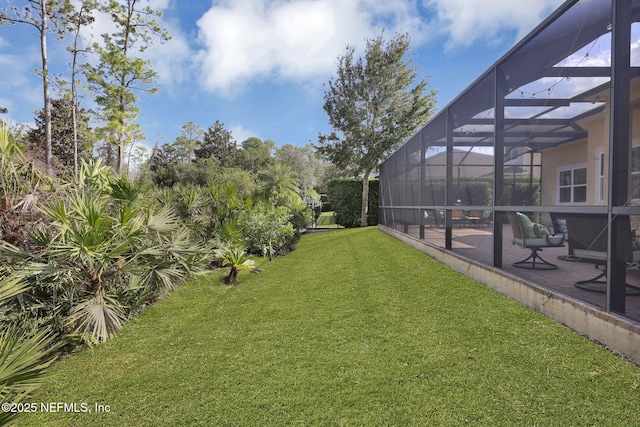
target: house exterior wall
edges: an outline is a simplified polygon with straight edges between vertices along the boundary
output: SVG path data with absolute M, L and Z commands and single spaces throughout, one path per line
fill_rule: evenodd
M 544 151 L 542 154 L 542 176 L 541 199 L 542 205 L 554 205 L 558 204 L 558 174 L 561 169 L 566 167 L 573 166 L 586 165 L 587 161 L 587 153 L 586 151 L 587 141 L 581 141 L 570 144 L 567 144 L 560 147 Z

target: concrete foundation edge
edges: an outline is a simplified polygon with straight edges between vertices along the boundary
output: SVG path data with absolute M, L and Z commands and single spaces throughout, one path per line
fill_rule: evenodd
M 415 248 L 455 270 L 531 308 L 597 342 L 637 364 L 640 364 L 640 326 L 622 317 L 605 312 L 600 309 L 535 284 L 501 270 L 481 264 L 387 227 L 379 225 L 379 230 Z

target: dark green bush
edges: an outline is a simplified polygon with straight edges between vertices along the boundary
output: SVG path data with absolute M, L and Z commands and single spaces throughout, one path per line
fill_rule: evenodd
M 331 212 L 332 210 L 331 204 L 326 194 L 321 194 L 321 199 L 322 205 L 321 212 Z
M 346 227 L 360 227 L 360 221 L 362 194 L 362 180 L 341 178 L 329 180 L 327 184 L 329 202 L 332 206 L 337 224 Z M 378 205 L 379 183 L 379 179 L 370 179 L 369 184 L 368 213 L 368 225 L 376 225 L 378 222 Z
M 463 177 L 455 180 L 450 189 L 454 203 L 466 206 L 488 206 L 492 205 L 493 189 L 493 177 L 475 177 L 471 178 Z M 535 206 L 539 204 L 540 198 L 540 183 L 537 178 L 531 182 L 528 176 L 514 176 L 505 176 L 503 193 L 497 205 L 506 206 Z M 429 206 L 445 205 L 445 179 L 431 179 L 425 187 L 422 197 L 422 205 Z

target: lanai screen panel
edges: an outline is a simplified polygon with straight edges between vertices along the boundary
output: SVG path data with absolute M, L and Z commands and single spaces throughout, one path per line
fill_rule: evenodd
M 388 174 L 389 164 L 384 162 L 380 165 L 379 178 L 379 223 L 386 226 L 390 226 L 390 215 L 389 210 L 386 206 L 391 206 L 390 195 L 387 189 L 390 183 L 390 178 Z
M 430 122 L 430 126 L 423 128 L 419 133 L 424 149 L 424 155 L 421 161 L 423 170 L 422 203 L 423 206 L 442 206 L 446 205 L 445 193 L 446 177 L 446 116 L 440 113 L 435 119 Z
M 492 192 L 494 173 L 495 151 L 494 147 L 495 139 L 495 123 L 491 115 L 491 109 L 487 110 L 480 109 L 485 102 L 479 101 L 484 94 L 495 94 L 495 73 L 487 73 L 475 83 L 473 90 L 466 92 L 450 105 L 448 112 L 449 121 L 448 132 L 448 140 L 451 146 L 451 152 L 449 158 L 451 162 L 451 181 L 449 185 L 449 202 L 459 206 L 476 207 L 480 208 L 492 205 Z M 475 110 L 474 115 L 468 116 Z
M 405 186 L 406 190 L 405 205 L 410 206 L 419 207 L 421 204 L 420 190 L 421 186 L 421 146 L 420 135 L 416 134 L 413 138 L 408 141 L 403 148 L 405 157 L 406 173 L 406 184 Z
M 588 134 L 580 119 L 604 110 L 610 82 L 611 50 L 611 1 L 595 0 L 580 0 L 548 23 L 540 27 L 535 36 L 527 39 L 508 54 L 498 65 L 500 75 L 499 82 L 505 92 L 505 119 L 504 123 L 505 145 L 535 152 L 539 152 L 570 142 L 587 139 Z
M 490 160 L 492 156 L 504 174 L 506 188 L 495 189 L 497 206 L 534 206 L 540 203 L 538 180 L 541 172 L 539 152 L 571 142 L 585 140 L 588 135 L 582 119 L 604 110 L 609 88 L 611 57 L 611 0 L 581 0 L 567 2 L 466 90 L 427 124 L 411 142 L 417 144 L 420 138 L 424 146 L 422 193 L 418 203 L 423 206 L 449 206 L 459 203 L 469 206 L 492 204 L 486 197 L 475 197 L 474 187 L 495 178 L 495 172 Z M 393 174 L 393 204 L 416 206 L 414 182 L 416 168 L 409 163 L 408 174 Z M 389 159 L 397 168 L 418 150 L 411 146 L 412 154 L 394 155 Z M 517 188 L 519 182 L 527 182 L 533 187 L 525 194 Z M 637 19 L 640 9 L 637 2 L 633 2 L 633 16 Z M 640 63 L 640 54 L 635 54 L 633 61 Z M 403 195 L 401 189 L 406 183 L 410 185 Z M 447 183 L 447 172 L 451 180 Z
M 517 189 L 518 182 L 527 182 L 536 188 L 541 171 L 539 154 L 549 149 L 589 138 L 583 119 L 605 111 L 609 92 L 611 68 L 611 1 L 601 0 L 567 1 L 556 13 L 543 23 L 420 130 L 420 138 L 413 137 L 412 144 L 420 139 L 424 147 L 421 197 L 418 203 L 423 206 L 452 206 L 459 200 L 464 205 L 491 204 L 470 196 L 475 194 L 470 188 L 481 182 L 491 180 L 494 173 L 487 156 L 493 156 L 503 170 L 506 188 L 498 190 L 496 206 L 535 206 L 541 199 L 534 187 L 527 196 Z M 406 175 L 393 175 L 393 205 L 416 206 L 416 194 L 413 183 L 416 176 L 414 165 L 410 164 Z M 405 156 L 394 156 L 388 160 L 398 167 L 417 151 L 413 146 Z M 631 57 L 633 66 L 640 64 L 639 49 L 633 49 Z M 633 18 L 637 20 L 640 14 L 639 1 L 633 1 Z M 412 186 L 400 193 L 406 181 Z M 448 169 L 452 182 L 445 183 Z M 633 77 L 638 75 L 637 69 L 632 69 Z M 634 33 L 640 33 L 634 24 Z M 451 151 L 447 158 L 447 145 Z
M 391 202 L 391 206 L 404 206 L 406 197 L 405 196 L 406 191 L 405 184 L 405 177 L 406 173 L 405 164 L 404 148 L 402 148 L 391 157 L 391 167 L 389 171 L 391 178 L 389 189 L 389 197 Z
M 404 193 L 404 163 L 402 160 L 402 155 L 404 151 L 401 149 L 391 155 L 380 167 L 379 196 L 380 203 L 379 216 L 379 220 L 385 225 L 391 228 L 395 228 L 395 223 L 394 206 L 402 206 L 398 203 L 402 201 Z

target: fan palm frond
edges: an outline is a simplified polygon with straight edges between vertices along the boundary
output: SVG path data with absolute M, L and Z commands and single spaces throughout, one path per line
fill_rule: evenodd
M 42 331 L 23 341 L 21 331 L 15 327 L 9 327 L 0 333 L 0 384 L 11 387 L 15 391 L 30 392 L 38 384 L 38 380 L 42 373 L 52 362 L 52 357 L 45 361 L 42 360 L 43 353 L 49 354 L 59 346 L 50 346 L 55 338 L 49 333 Z
M 219 248 L 215 252 L 215 257 L 221 260 L 223 267 L 230 267 L 230 272 L 226 279 L 227 284 L 235 284 L 236 282 L 238 273 L 243 270 L 254 271 L 259 271 L 255 265 L 255 262 L 245 250 L 236 246 L 227 246 Z
M 157 214 L 149 216 L 147 223 L 147 227 L 151 230 L 160 233 L 168 233 L 176 231 L 180 228 L 180 224 L 179 219 L 175 212 L 172 208 L 168 208 L 164 207 Z
M 25 260 L 31 258 L 31 254 L 3 240 L 0 240 L 0 255 L 5 258 L 12 259 Z
M 90 344 L 94 344 L 107 341 L 118 331 L 122 328 L 127 317 L 124 308 L 116 298 L 104 294 L 100 289 L 95 294 L 87 298 L 75 306 L 66 320 L 67 325 L 71 325 L 75 326 L 75 333 L 79 334 L 83 340 Z
M 115 177 L 113 169 L 110 167 L 102 164 L 102 158 L 97 159 L 87 163 L 85 160 L 81 160 L 77 181 L 87 187 L 96 189 L 103 193 L 108 193 L 110 190 L 110 184 Z
M 111 190 L 110 194 L 114 199 L 123 201 L 132 202 L 137 201 L 141 193 L 141 188 L 137 186 L 130 182 L 125 176 L 112 180 L 109 184 L 110 190 Z
M 0 403 L 17 403 L 26 401 L 34 390 L 40 385 L 43 374 L 55 359 L 55 355 L 60 344 L 53 344 L 54 336 L 45 330 L 38 333 L 24 341 L 22 331 L 15 327 L 9 327 L 0 332 Z M 19 414 L 2 411 L 0 415 L 0 425 L 6 425 Z
M 27 290 L 29 286 L 23 279 L 23 277 L 13 274 L 5 269 L 0 269 L 0 306 L 7 302 L 10 299 L 18 295 Z
M 26 231 L 27 236 L 34 242 L 40 246 L 44 247 L 48 247 L 52 242 L 52 236 L 50 236 L 47 230 L 44 226 L 40 225 L 34 227 L 27 230 Z
M 259 173 L 259 177 L 262 181 L 262 187 L 263 191 L 280 201 L 285 202 L 298 199 L 301 191 L 298 185 L 299 179 L 296 171 L 288 163 L 276 161 L 265 169 Z

